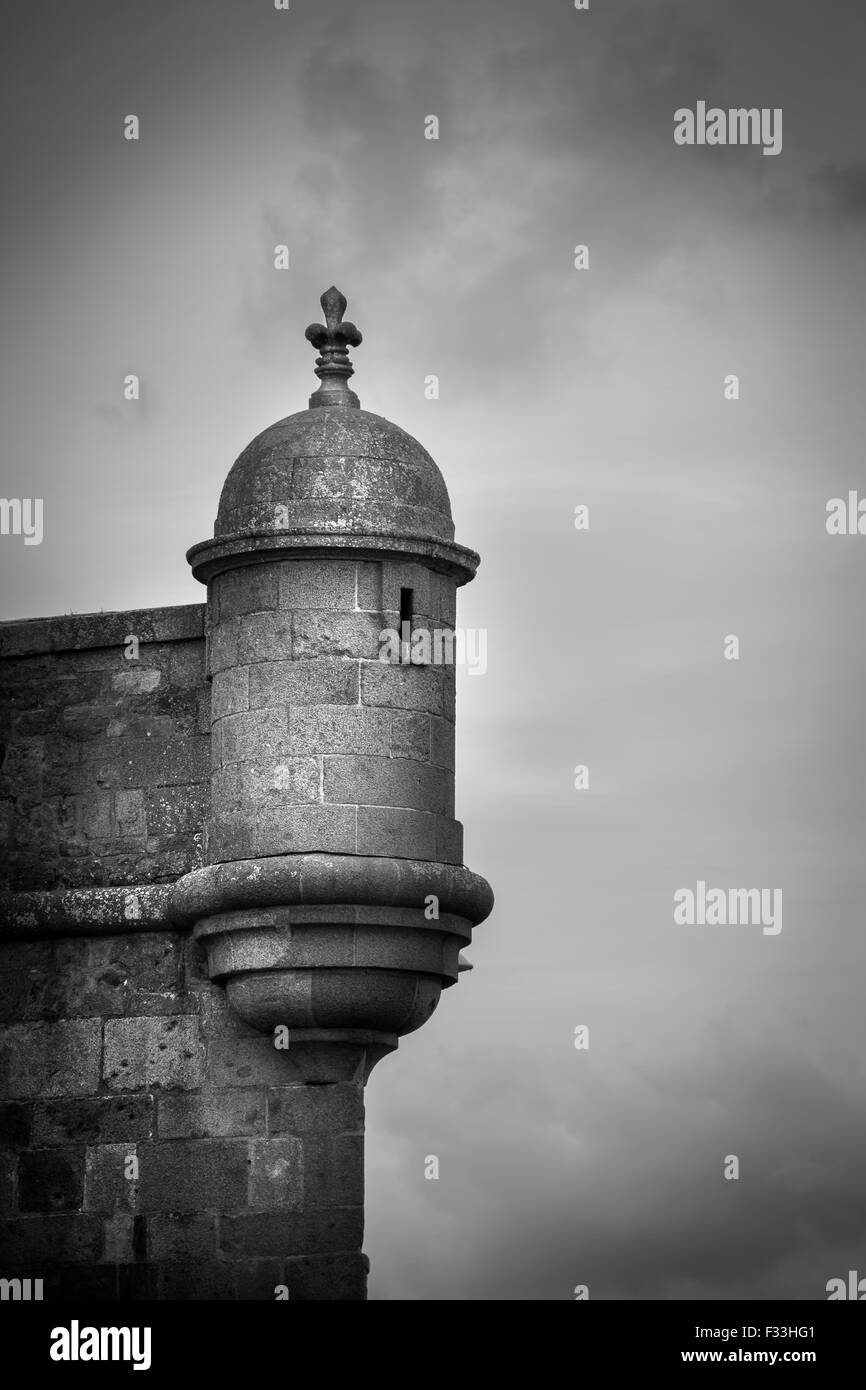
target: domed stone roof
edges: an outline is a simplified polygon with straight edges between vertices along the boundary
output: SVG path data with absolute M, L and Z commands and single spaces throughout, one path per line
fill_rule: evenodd
M 472 577 L 479 562 L 476 553 L 456 544 L 447 488 L 437 465 L 422 445 L 398 425 L 360 408 L 360 402 L 347 383 L 354 372 L 347 350 L 363 341 L 355 324 L 343 320 L 347 300 L 333 286 L 320 297 L 326 323 L 309 325 L 305 336 L 319 352 L 314 369 L 321 384 L 309 399 L 309 408 L 278 421 L 259 434 L 241 453 L 228 475 L 221 494 L 213 539 L 193 547 L 187 554 L 195 575 L 205 583 L 222 568 L 254 553 L 262 556 L 288 550 L 311 552 L 338 547 L 379 554 L 415 555 L 453 574 L 460 585 Z
M 245 533 L 268 533 L 384 534 L 452 542 L 454 529 L 447 489 L 437 465 L 420 443 L 400 427 L 379 416 L 351 406 L 331 405 L 305 410 L 277 422 L 258 435 L 241 454 L 229 473 L 222 491 L 214 533 L 216 538 Z

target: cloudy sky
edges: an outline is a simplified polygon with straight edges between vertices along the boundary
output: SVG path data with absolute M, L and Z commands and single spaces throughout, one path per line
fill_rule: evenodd
M 221 483 L 237 453 L 266 424 L 303 406 L 315 380 L 304 332 L 327 285 L 339 285 L 366 340 L 354 356 L 361 404 L 414 432 L 438 460 L 450 488 L 459 541 L 482 552 L 479 577 L 461 596 L 460 625 L 489 630 L 488 674 L 458 677 L 458 812 L 466 827 L 466 862 L 492 881 L 498 904 L 470 951 L 476 968 L 445 996 L 436 1017 L 375 1071 L 368 1091 L 367 1240 L 376 1300 L 570 1299 L 579 1283 L 595 1298 L 823 1298 L 826 1280 L 866 1266 L 866 1034 L 862 840 L 866 790 L 861 602 L 866 539 L 826 535 L 826 501 L 866 486 L 866 295 L 865 8 L 843 0 L 593 0 L 587 13 L 565 0 L 293 0 L 287 13 L 262 0 L 89 0 L 83 5 L 9 3 L 0 98 L 4 212 L 0 251 L 4 327 L 0 392 L 3 496 L 44 497 L 44 544 L 0 540 L 0 618 L 202 601 L 184 551 L 210 534 Z M 675 146 L 674 111 L 697 104 L 783 108 L 783 151 Z M 701 879 L 713 886 L 782 889 L 784 928 L 675 926 L 672 893 Z M 140 375 L 141 401 L 123 400 L 123 377 Z M 291 270 L 273 269 L 274 244 L 290 246 Z M 127 113 L 141 119 L 139 143 L 121 138 Z M 573 269 L 575 244 L 590 246 L 590 270 Z M 590 790 L 573 790 L 575 764 L 589 766 Z M 425 1155 L 439 1156 L 440 1181 L 424 1180 Z M 590 1050 L 574 1050 L 576 1025 L 590 1026 Z M 574 531 L 578 503 L 590 506 L 590 530 Z M 723 660 L 727 635 L 739 636 L 740 661 Z M 427 374 L 440 376 L 440 400 L 424 399 Z M 740 376 L 740 400 L 724 399 L 727 374 Z M 739 1181 L 722 1176 L 727 1154 L 739 1156 Z M 424 140 L 427 115 L 440 118 L 440 140 Z

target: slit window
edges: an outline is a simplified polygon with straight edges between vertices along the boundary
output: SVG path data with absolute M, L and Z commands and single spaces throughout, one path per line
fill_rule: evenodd
M 408 665 L 411 660 L 411 640 L 413 609 L 413 590 L 409 588 L 400 588 L 400 640 L 401 662 Z

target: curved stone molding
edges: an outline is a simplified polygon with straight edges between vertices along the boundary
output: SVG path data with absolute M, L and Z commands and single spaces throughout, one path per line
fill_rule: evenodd
M 461 948 L 471 941 L 472 927 L 490 911 L 493 896 L 486 882 L 464 868 L 418 861 L 312 855 L 208 867 L 187 876 L 182 885 L 183 903 L 177 910 L 197 916 L 194 934 L 206 950 L 210 977 L 224 986 L 231 1008 L 251 1026 L 268 1033 L 281 1026 L 288 1028 L 292 1049 L 307 1040 L 310 1030 L 371 1030 L 399 1037 L 420 1028 L 435 1010 L 443 990 L 457 981 Z M 424 905 L 435 896 L 437 916 L 427 917 Z M 200 916 L 206 905 L 220 909 Z
M 392 1033 L 399 1037 L 420 1027 L 432 1015 L 443 989 L 457 982 L 460 947 L 472 939 L 469 920 L 447 914 L 438 920 L 427 920 L 420 909 L 360 907 L 302 907 L 232 912 L 199 921 L 193 934 L 206 948 L 210 977 L 225 986 L 230 1006 L 251 1026 L 270 1032 L 281 1024 L 290 1029 L 294 1041 L 298 1030 L 360 1028 Z
M 395 1035 L 362 1029 L 310 1029 L 293 1037 L 291 1047 L 284 1055 L 287 1073 L 299 1084 L 326 1085 L 349 1083 L 365 1085 L 374 1066 L 385 1056 L 396 1049 L 399 1041 Z
M 196 578 L 204 583 L 225 570 L 278 559 L 333 557 L 335 551 L 350 552 L 359 559 L 393 557 L 434 564 L 453 576 L 461 586 L 473 579 L 480 563 L 478 553 L 457 543 L 431 539 L 420 535 L 341 530 L 337 525 L 333 531 L 313 530 L 306 524 L 297 530 L 283 533 L 264 530 L 260 532 L 236 532 L 198 543 L 189 549 L 186 557 Z
M 214 865 L 190 872 L 172 884 L 0 893 L 0 935 L 9 939 L 178 929 L 214 915 L 239 909 L 346 904 L 362 907 L 422 909 L 428 895 L 438 897 L 440 918 L 452 915 L 475 926 L 489 915 L 493 905 L 493 892 L 484 879 L 463 867 L 425 861 L 311 854 Z
M 444 988 L 457 981 L 460 949 L 471 941 L 471 923 L 466 919 L 444 913 L 439 920 L 428 920 L 420 910 L 365 907 L 313 907 L 302 906 L 226 913 L 198 922 L 193 933 L 208 948 L 212 978 L 221 982 L 241 972 L 287 969 L 311 969 L 325 965 L 331 969 L 363 968 L 381 970 L 425 972 L 441 978 Z
M 282 1025 L 288 1028 L 292 1049 L 305 1040 L 308 1029 L 331 1029 L 341 1040 L 345 1030 L 391 1031 L 396 1038 L 420 1028 L 434 1012 L 441 994 L 441 982 L 433 977 L 399 972 L 380 972 L 356 968 L 341 970 L 315 968 L 307 971 L 263 971 L 232 978 L 226 983 L 226 994 L 230 1007 L 249 1025 L 269 1034 Z
M 123 931 L 140 932 L 178 929 L 172 914 L 173 884 L 160 884 L 118 888 L 102 887 L 68 890 L 0 893 L 0 935 L 7 938 L 37 939 L 57 935 L 93 935 L 118 933 Z
M 423 860 L 311 853 L 215 864 L 193 871 L 176 882 L 172 898 L 172 912 L 177 921 L 192 922 L 222 912 L 248 908 L 290 906 L 294 904 L 351 904 L 422 909 L 430 894 L 438 898 L 438 911 L 465 917 L 475 926 L 489 916 L 493 906 L 493 893 L 486 880 L 462 866 Z

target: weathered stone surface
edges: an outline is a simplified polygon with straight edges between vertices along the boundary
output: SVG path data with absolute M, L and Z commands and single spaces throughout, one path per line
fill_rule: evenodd
M 358 704 L 359 675 L 357 663 L 336 658 L 322 658 L 314 662 L 285 660 L 262 662 L 252 667 L 250 673 L 250 710 L 256 711 L 266 707 L 283 709 L 287 705 L 321 705 Z
M 443 719 L 431 715 L 430 722 L 430 759 L 433 764 L 447 768 L 453 772 L 455 768 L 455 724 Z
M 211 704 L 213 718 L 218 719 L 228 715 L 240 713 L 249 709 L 249 668 L 245 666 L 236 666 L 215 673 L 213 678 Z
M 272 1256 L 277 1257 L 358 1249 L 363 1238 L 364 1218 L 362 1206 L 335 1209 L 329 1208 L 303 1213 L 281 1212 L 275 1214 L 253 1213 L 224 1217 L 220 1224 L 220 1245 L 223 1253 L 232 1258 L 248 1255 Z
M 93 615 L 46 621 L 23 633 L 18 624 L 0 624 L 0 649 L 31 653 L 3 660 L 0 684 L 0 813 L 6 849 L 0 872 L 0 888 L 25 889 L 150 882 L 182 873 L 195 862 L 192 821 L 200 831 L 206 806 L 192 791 L 206 787 L 209 759 L 209 738 L 198 731 L 200 706 L 205 693 L 203 607 L 189 609 Z M 183 817 L 166 820 L 159 809 L 166 796 L 151 795 L 164 787 L 175 787 L 188 805 Z M 139 640 L 138 658 L 128 660 L 133 636 Z
M 368 706 L 383 706 L 399 710 L 424 710 L 431 714 L 453 719 L 454 711 L 454 668 L 395 664 L 377 661 L 361 663 L 361 704 Z
M 280 1258 L 250 1260 L 242 1262 L 234 1260 L 236 1298 L 245 1301 L 260 1300 L 273 1302 L 277 1295 L 277 1288 L 284 1285 L 284 1263 Z
M 199 999 L 201 1011 L 201 1035 L 206 1043 L 219 1039 L 248 1037 L 255 1036 L 255 1030 L 251 1028 L 230 1009 L 223 988 L 209 981 L 207 991 L 203 991 Z M 207 974 L 207 963 L 203 968 Z
M 214 766 L 218 767 L 230 762 L 245 761 L 255 762 L 263 758 L 276 759 L 290 754 L 288 739 L 288 716 L 284 707 L 252 709 L 248 712 L 228 716 L 218 721 L 220 736 L 217 752 L 214 757 Z
M 112 674 L 111 679 L 112 690 L 122 695 L 144 695 L 156 690 L 160 684 L 162 678 L 161 673 L 158 669 L 148 669 L 137 664 L 126 669 L 121 669 Z
M 358 567 L 354 559 L 329 558 L 313 560 L 287 559 L 280 567 L 280 584 L 279 603 L 281 608 L 289 610 L 320 609 L 350 612 L 355 610 L 358 587 Z M 367 578 L 365 593 L 369 596 L 371 592 Z
M 449 815 L 453 812 L 454 798 L 453 776 L 445 770 L 407 757 L 388 760 L 371 757 L 328 755 L 323 760 L 323 789 L 325 803 L 403 807 Z
M 137 1090 L 142 1088 L 191 1089 L 201 1085 L 205 1066 L 204 1047 L 200 1038 L 198 1017 L 193 1016 L 142 1018 L 110 1019 L 105 1024 L 103 1075 L 106 1085 L 113 1091 Z
M 255 807 L 263 803 L 271 805 L 314 803 L 321 799 L 321 765 L 319 759 L 311 756 L 305 757 L 284 756 L 265 761 L 227 763 L 215 774 L 212 781 L 214 803 L 241 808 L 246 816 L 250 816 Z
M 237 658 L 239 662 L 252 665 L 263 662 L 278 662 L 292 659 L 292 615 L 284 612 L 247 614 L 241 618 L 238 636 Z
M 324 657 L 347 659 L 378 659 L 382 624 L 377 616 L 364 613 L 311 613 L 294 613 L 291 628 L 292 633 L 291 654 L 294 661 Z
M 85 1162 L 84 1207 L 90 1213 L 136 1212 L 139 1207 L 141 1187 L 139 1151 L 144 1147 L 135 1143 L 116 1143 L 99 1145 L 87 1148 Z M 135 1170 L 133 1160 L 139 1163 L 138 1176 L 134 1176 Z
M 293 706 L 289 712 L 289 743 L 294 753 L 319 755 L 333 753 L 376 755 L 387 758 L 392 753 L 393 741 L 392 713 L 386 710 L 369 709 L 356 705 L 317 704 L 309 706 Z
M 208 841 L 208 856 L 211 862 L 228 862 L 249 858 L 254 854 L 255 838 L 255 827 L 245 809 L 237 808 L 225 810 L 214 810 L 209 824 Z
M 18 1209 L 22 1212 L 42 1212 L 78 1210 L 82 1206 L 84 1183 L 84 1149 L 57 1149 L 32 1150 L 22 1154 L 18 1167 Z
M 270 1212 L 283 1209 L 300 1210 L 303 1201 L 304 1181 L 302 1174 L 302 1147 L 300 1139 L 285 1137 L 270 1137 L 252 1142 L 250 1154 L 251 1163 L 249 1197 L 252 1208 L 263 1208 Z
M 116 933 L 128 935 L 154 930 L 168 932 L 175 926 L 170 912 L 173 887 L 165 884 L 142 884 L 127 888 L 98 886 L 86 888 L 13 892 L 0 891 L 0 935 L 3 945 L 0 955 L 0 976 L 19 974 L 9 958 L 17 939 L 37 941 L 41 938 L 77 936 L 84 932 L 100 936 Z M 86 955 L 86 944 L 79 947 Z
M 253 1037 L 216 1041 L 208 1044 L 208 1072 L 210 1084 L 218 1088 L 237 1086 L 248 1088 L 252 1085 L 291 1085 L 297 1081 L 297 1075 L 288 1049 L 284 1051 L 274 1047 L 272 1038 L 259 1035 Z
M 290 1291 L 290 1298 L 296 1302 L 305 1301 L 344 1301 L 365 1299 L 368 1266 L 364 1256 L 355 1252 L 338 1253 L 286 1259 L 285 1279 Z
M 435 576 L 436 584 L 431 583 L 430 609 L 432 616 L 446 625 L 454 628 L 456 621 L 457 586 L 453 577 L 439 572 Z
M 38 1102 L 33 1109 L 33 1140 L 39 1146 L 74 1144 L 107 1144 L 125 1141 L 133 1143 L 151 1138 L 154 1124 L 154 1100 L 151 1094 L 137 1094 L 128 1096 L 92 1097 L 77 1099 Z
M 382 580 L 382 607 L 386 612 L 399 614 L 401 603 L 401 590 L 408 589 L 412 591 L 413 599 L 413 613 L 418 614 L 428 614 L 432 613 L 431 598 L 431 587 L 437 588 L 437 576 L 426 566 L 416 564 L 391 561 L 383 565 Z
M 54 1023 L 25 1023 L 8 1027 L 0 1038 L 0 1095 L 10 1098 L 29 1097 L 57 1097 L 93 1093 L 98 1089 L 101 1047 L 101 1025 L 99 1020 L 61 1020 Z
M 4 1269 L 13 1264 L 21 1265 L 32 1273 L 34 1266 L 69 1261 L 93 1262 L 100 1258 L 102 1247 L 102 1222 L 98 1217 L 75 1214 L 56 1214 L 13 1217 L 0 1222 L 0 1248 L 4 1253 Z
M 238 647 L 240 627 L 240 617 L 231 617 L 214 623 L 209 632 L 208 645 L 208 669 L 212 675 L 238 665 Z
M 30 1142 L 32 1127 L 32 1107 L 28 1104 L 17 1102 L 0 1103 L 0 1145 L 9 1145 L 20 1149 Z
M 267 1093 L 268 1119 L 269 1130 L 273 1134 L 288 1132 L 299 1135 L 329 1132 L 333 1134 L 350 1133 L 363 1133 L 364 1123 L 363 1093 L 358 1087 L 347 1084 L 336 1084 L 328 1086 L 315 1087 L 299 1086 L 270 1088 Z
M 136 1253 L 136 1222 L 144 1219 L 130 1213 L 117 1212 L 103 1222 L 103 1259 L 110 1264 L 121 1264 L 134 1260 Z
M 201 603 L 172 607 L 70 615 L 32 620 L 0 621 L 0 658 L 51 653 L 79 652 L 89 649 L 108 651 L 125 645 L 128 634 L 136 634 L 142 643 L 161 643 L 202 638 L 205 605 Z
M 462 823 L 449 817 L 435 816 L 436 858 L 444 863 L 463 864 L 463 828 Z
M 87 1150 L 85 1205 L 88 1212 L 140 1211 L 153 1213 L 242 1208 L 247 1206 L 250 1168 L 248 1146 L 246 1139 L 213 1139 L 139 1144 L 135 1146 L 107 1145 Z M 128 1175 L 132 1156 L 138 1163 L 138 1177 L 132 1180 Z
M 334 1136 L 306 1136 L 303 1141 L 303 1164 L 304 1204 L 307 1212 L 316 1207 L 362 1207 L 364 1196 L 364 1172 L 363 1137 L 359 1135 L 338 1135 Z
M 391 715 L 391 736 L 390 753 L 393 758 L 409 758 L 419 761 L 438 761 L 431 758 L 431 716 L 425 713 L 394 711 Z M 369 715 L 375 711 L 366 711 Z
M 454 531 L 446 487 L 435 462 L 417 441 L 393 423 L 363 410 L 327 407 L 304 411 L 277 422 L 257 436 L 238 458 L 224 485 L 214 532 L 217 537 L 241 532 L 284 529 L 287 521 L 294 530 L 319 531 L 330 504 L 337 504 L 345 530 L 393 532 L 452 540 Z
M 214 1139 L 205 1141 L 184 1141 L 138 1146 L 142 1208 L 150 1212 L 187 1212 L 215 1208 L 223 1210 L 246 1206 L 248 1198 L 250 1158 L 247 1140 L 238 1139 Z
M 357 815 L 357 831 L 359 852 L 367 855 L 422 860 L 434 860 L 438 859 L 435 817 L 428 812 L 383 806 L 360 806 Z
M 215 579 L 211 596 L 217 622 L 235 616 L 274 610 L 278 606 L 280 567 L 275 564 L 260 564 L 227 571 Z
M 357 610 L 381 613 L 382 605 L 382 583 L 383 565 L 381 561 L 361 562 L 357 564 L 355 606 Z
M 145 797 L 142 788 L 132 790 L 117 790 L 114 801 L 114 811 L 117 836 L 122 839 L 130 838 L 139 839 L 148 833 L 148 818 L 145 812 Z
M 101 988 L 99 1013 L 149 1014 L 171 1012 L 181 1008 L 180 992 L 183 963 L 183 940 L 179 934 L 163 932 L 138 933 L 124 937 L 95 938 L 90 943 L 88 967 L 92 980 Z M 117 998 L 105 998 L 110 991 Z M 70 1000 L 70 1013 L 74 1008 L 74 1001 Z
M 196 697 L 200 693 L 205 675 L 205 652 L 202 643 L 179 643 L 168 650 L 168 683 L 170 687 L 179 691 L 193 692 Z
M 170 841 L 181 838 L 191 842 L 194 835 L 201 831 L 209 808 L 209 797 L 206 785 L 186 784 L 178 786 L 162 786 L 147 791 L 144 796 L 147 836 Z
M 193 1260 L 213 1258 L 217 1251 L 216 1219 L 214 1214 L 209 1212 L 175 1213 L 177 1212 L 150 1215 L 147 1219 L 147 1247 L 149 1257 L 155 1261 L 172 1261 Z
M 253 843 L 253 855 L 293 854 L 314 852 L 329 853 L 355 853 L 357 842 L 355 807 L 335 806 L 286 806 L 261 808 L 257 814 Z
M 6 1215 L 15 1211 L 16 1199 L 18 1157 L 13 1151 L 0 1147 L 0 1215 Z
M 264 1134 L 266 1126 L 265 1094 L 262 1090 L 240 1089 L 160 1094 L 158 1101 L 158 1133 L 160 1139 L 191 1138 L 215 1138 Z

